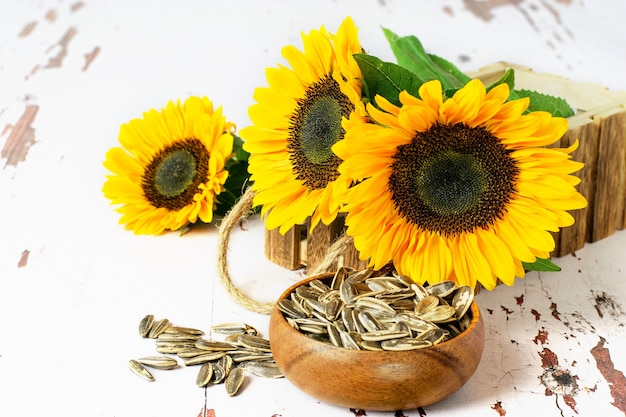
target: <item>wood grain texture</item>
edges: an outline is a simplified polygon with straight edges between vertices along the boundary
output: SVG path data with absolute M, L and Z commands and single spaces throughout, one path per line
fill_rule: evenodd
M 626 113 L 623 107 L 616 107 L 594 115 L 594 122 L 599 124 L 598 157 L 598 163 L 596 177 L 596 188 L 592 198 L 594 199 L 593 221 L 591 241 L 596 241 L 612 235 L 618 227 L 618 208 L 623 202 L 623 184 L 621 180 L 625 167 L 623 166 L 626 137 Z M 624 215 L 620 212 L 619 219 Z
M 301 264 L 300 253 L 300 226 L 296 225 L 283 235 L 281 235 L 278 228 L 265 231 L 265 245 L 264 243 L 265 256 L 274 263 L 288 269 L 293 270 L 300 268 Z

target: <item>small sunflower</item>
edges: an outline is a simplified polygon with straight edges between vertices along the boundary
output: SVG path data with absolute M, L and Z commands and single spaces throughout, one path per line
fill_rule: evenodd
M 304 53 L 290 45 L 282 49 L 282 54 L 292 67 L 267 68 L 266 74 L 269 86 L 256 89 L 254 96 L 257 103 L 250 107 L 249 114 L 253 124 L 239 132 L 245 141 L 243 148 L 251 154 L 249 161 L 249 171 L 254 182 L 252 188 L 256 192 L 253 205 L 262 206 L 261 213 L 269 230 L 279 227 L 282 234 L 296 224 L 302 224 L 311 215 L 311 229 L 321 221 L 327 224 L 336 219 L 341 201 L 341 193 L 350 185 L 336 181 L 339 175 L 337 168 L 342 161 L 331 151 L 331 146 L 344 138 L 343 118 L 354 124 L 366 113 L 361 98 L 361 72 L 352 55 L 362 52 L 353 20 L 346 18 L 335 35 L 329 34 L 324 27 L 303 35 Z
M 379 268 L 391 261 L 399 273 L 407 275 L 417 282 L 437 282 L 449 279 L 475 287 L 477 279 L 486 289 L 494 289 L 498 279 L 512 286 L 515 276 L 524 276 L 523 262 L 533 263 L 537 258 L 547 258 L 555 245 L 550 232 L 574 223 L 574 218 L 566 211 L 586 207 L 586 199 L 573 188 L 580 180 L 570 174 L 582 168 L 583 164 L 569 159 L 578 144 L 566 149 L 544 147 L 557 141 L 567 130 L 567 120 L 542 111 L 524 114 L 529 104 L 529 99 L 508 100 L 510 91 L 504 83 L 488 91 L 479 80 L 472 80 L 448 99 L 443 96 L 441 83 L 436 80 L 421 85 L 418 99 L 405 92 L 400 93 L 400 109 L 378 95 L 376 101 L 380 109 L 368 104 L 369 115 L 376 123 L 354 125 L 346 134 L 344 140 L 334 145 L 333 150 L 343 161 L 339 168 L 342 178 L 361 180 L 346 193 L 347 234 L 352 235 L 362 258 L 369 258 L 372 266 Z
M 181 105 L 179 100 L 175 105 L 171 100 L 160 112 L 153 109 L 143 114 L 143 118 L 133 120 L 121 126 L 119 137 L 121 147 L 111 148 L 107 153 L 104 165 L 113 175 L 108 175 L 103 187 L 104 194 L 122 215 L 119 223 L 138 234 L 158 234 L 167 229 L 176 230 L 199 219 L 207 223 L 212 221 L 216 198 L 222 191 L 228 175 L 225 164 L 233 152 L 233 124 L 226 121 L 220 108 L 214 110 L 212 102 L 208 98 L 190 97 Z

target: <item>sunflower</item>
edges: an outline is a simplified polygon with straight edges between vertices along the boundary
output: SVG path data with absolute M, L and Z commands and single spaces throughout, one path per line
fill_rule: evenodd
M 179 100 L 175 105 L 171 100 L 160 112 L 153 109 L 143 114 L 143 118 L 133 120 L 121 126 L 119 137 L 121 147 L 111 148 L 107 153 L 104 165 L 113 175 L 108 175 L 103 187 L 104 194 L 122 215 L 119 223 L 139 234 L 158 234 L 167 229 L 176 230 L 199 219 L 211 223 L 217 195 L 221 193 L 228 174 L 225 164 L 232 154 L 234 125 L 226 121 L 220 108 L 214 110 L 212 102 L 208 98 L 190 97 L 181 105 Z
M 345 132 L 341 119 L 356 125 L 365 114 L 365 108 L 361 100 L 361 72 L 352 54 L 362 52 L 354 22 L 347 17 L 333 36 L 323 28 L 302 35 L 304 52 L 292 46 L 283 47 L 282 54 L 292 67 L 267 68 L 266 75 L 269 87 L 256 88 L 254 95 L 255 103 L 248 109 L 252 125 L 239 132 L 245 141 L 243 148 L 251 154 L 249 161 L 249 170 L 255 193 L 253 205 L 262 206 L 261 213 L 269 230 L 280 226 L 280 232 L 284 233 L 296 224 L 303 224 L 310 215 L 312 229 L 321 221 L 328 224 L 336 218 L 341 200 L 341 193 L 350 185 L 336 181 L 339 175 L 337 168 L 342 161 L 331 151 L 332 145 L 342 140 Z
M 379 268 L 392 260 L 397 271 L 420 283 L 452 279 L 463 285 L 475 286 L 478 280 L 486 289 L 494 289 L 498 279 L 512 286 L 515 276 L 524 277 L 522 262 L 532 263 L 538 258 L 547 258 L 555 245 L 550 232 L 574 223 L 574 218 L 566 211 L 586 207 L 586 199 L 573 188 L 580 180 L 570 174 L 581 169 L 583 164 L 571 160 L 569 154 L 576 149 L 577 143 L 569 148 L 544 148 L 560 139 L 568 127 L 566 119 L 555 117 L 546 112 L 524 113 L 530 104 L 528 98 L 508 101 L 510 91 L 505 83 L 488 91 L 479 80 L 472 80 L 450 98 L 444 98 L 440 81 L 434 80 L 421 85 L 418 99 L 405 92 L 400 93 L 400 108 L 377 95 L 378 109 L 368 103 L 368 112 L 375 123 L 354 125 L 346 134 L 344 140 L 334 145 L 332 150 L 344 161 L 338 168 L 342 178 L 361 180 L 346 193 L 346 233 L 354 237 L 354 243 L 363 259 L 370 258 L 370 265 Z

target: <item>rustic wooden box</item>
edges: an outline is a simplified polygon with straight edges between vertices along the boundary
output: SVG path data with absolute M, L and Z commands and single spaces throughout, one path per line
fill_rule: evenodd
M 606 237 L 626 227 L 626 93 L 611 91 L 597 84 L 571 81 L 554 75 L 537 73 L 528 68 L 499 61 L 468 75 L 482 80 L 487 85 L 499 79 L 508 68 L 515 68 L 515 84 L 517 89 L 529 89 L 564 98 L 577 113 L 569 119 L 569 130 L 555 146 L 566 147 L 579 140 L 580 146 L 573 154 L 574 159 L 585 163 L 585 167 L 575 174 L 582 179 L 577 189 L 588 199 L 588 208 L 571 212 L 576 220 L 575 224 L 554 234 L 556 247 L 551 256 L 558 257 L 567 255 L 584 246 L 585 242 L 593 242 Z M 344 231 L 342 218 L 328 226 L 320 224 L 309 234 L 307 225 L 295 226 L 283 236 L 276 230 L 266 230 L 265 241 L 265 255 L 270 261 L 289 269 L 298 269 L 304 267 L 311 270 L 323 260 L 329 247 Z M 355 247 L 349 247 L 338 262 L 356 268 L 366 267 L 366 261 L 359 260 Z

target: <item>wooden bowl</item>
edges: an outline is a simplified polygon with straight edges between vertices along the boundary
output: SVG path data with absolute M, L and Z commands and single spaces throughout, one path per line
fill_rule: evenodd
M 398 352 L 384 352 L 353 350 L 338 347 L 312 339 L 291 327 L 276 306 L 271 313 L 269 329 L 270 343 L 276 363 L 287 379 L 301 390 L 321 401 L 350 408 L 369 410 L 390 411 L 411 409 L 428 405 L 444 399 L 462 387 L 475 371 L 481 358 L 484 344 L 484 325 L 478 306 L 473 302 L 470 308 L 472 319 L 470 326 L 460 335 L 448 341 L 427 348 Z M 298 286 L 303 285 L 314 279 L 328 279 L 334 274 L 311 277 L 292 286 L 281 295 L 280 299 L 287 298 Z

